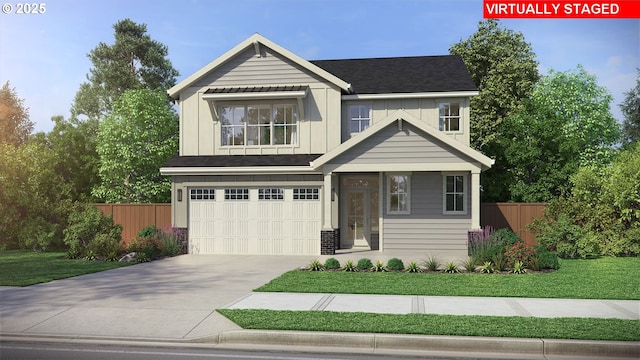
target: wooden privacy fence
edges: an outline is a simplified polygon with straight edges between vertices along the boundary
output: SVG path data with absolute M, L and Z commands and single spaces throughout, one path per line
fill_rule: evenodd
M 528 245 L 532 245 L 536 244 L 535 235 L 525 227 L 533 222 L 534 218 L 542 216 L 547 203 L 482 203 L 480 221 L 482 226 L 490 225 L 496 229 L 504 228 L 508 228 L 519 235 Z
M 482 203 L 480 220 L 483 227 L 489 225 L 497 229 L 508 228 L 518 234 L 527 244 L 532 245 L 536 243 L 535 235 L 525 227 L 532 223 L 534 218 L 542 216 L 546 203 Z M 127 242 L 134 238 L 140 230 L 149 225 L 154 225 L 159 228 L 171 227 L 171 204 L 96 204 L 97 208 L 106 214 L 112 215 L 114 222 L 123 226 L 122 239 Z
M 154 225 L 159 228 L 168 228 L 172 226 L 171 215 L 171 204 L 96 204 L 96 207 L 105 214 L 113 216 L 114 223 L 123 225 L 122 239 L 126 243 L 135 238 L 140 230 L 150 225 Z

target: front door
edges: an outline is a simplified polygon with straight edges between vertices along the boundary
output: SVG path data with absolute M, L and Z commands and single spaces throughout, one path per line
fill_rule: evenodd
M 349 189 L 347 192 L 347 238 L 344 247 L 369 247 L 370 229 L 369 215 L 370 211 L 368 191 L 362 190 Z

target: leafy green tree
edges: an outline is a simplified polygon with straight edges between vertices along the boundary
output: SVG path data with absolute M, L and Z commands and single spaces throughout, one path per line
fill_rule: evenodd
M 640 140 L 640 68 L 637 69 L 638 75 L 636 82 L 636 86 L 625 93 L 625 100 L 619 105 L 624 116 L 622 131 L 623 144 L 631 144 Z
M 111 112 L 114 103 L 121 94 L 130 89 L 138 89 L 143 88 L 155 90 L 166 90 L 175 84 L 176 78 L 179 74 L 167 57 L 168 53 L 168 47 L 151 38 L 147 33 L 147 28 L 145 24 L 137 24 L 128 18 L 114 24 L 115 35 L 115 44 L 109 45 L 101 42 L 88 55 L 93 65 L 88 76 L 88 82 L 82 83 L 76 95 L 72 109 L 72 117 L 86 116 L 90 118 L 99 118 Z
M 170 179 L 160 175 L 159 168 L 178 150 L 178 116 L 166 100 L 165 92 L 143 89 L 126 91 L 114 104 L 114 112 L 103 120 L 100 124 L 98 135 L 97 151 L 100 157 L 99 176 L 102 182 L 92 190 L 94 195 L 108 202 L 170 202 Z
M 56 174 L 68 187 L 69 200 L 86 202 L 96 200 L 91 197 L 91 189 L 99 183 L 98 170 L 99 159 L 96 150 L 96 135 L 99 123 L 95 120 L 88 120 L 74 123 L 70 120 L 66 120 L 61 116 L 55 116 L 51 118 L 55 125 L 49 133 L 40 132 L 33 135 L 30 141 L 41 144 L 53 153 L 53 164 Z
M 28 138 L 33 129 L 33 123 L 30 121 L 28 108 L 24 107 L 24 100 L 19 98 L 15 88 L 11 88 L 8 80 L 0 89 L 0 143 L 5 143 L 17 146 L 25 142 Z
M 479 23 L 477 31 L 468 38 L 450 46 L 450 54 L 461 55 L 479 91 L 479 95 L 471 99 L 470 125 L 471 146 L 496 160 L 495 165 L 483 174 L 481 179 L 483 191 L 482 195 L 483 201 L 505 201 L 509 199 L 508 184 L 511 177 L 500 141 L 504 131 L 503 121 L 515 111 L 522 101 L 530 96 L 533 88 L 539 78 L 535 56 L 531 46 L 520 32 L 516 32 L 501 25 L 499 20 L 489 19 Z
M 606 87 L 598 86 L 596 77 L 585 70 L 582 66 L 578 65 L 576 70 L 571 70 L 563 72 L 550 71 L 535 88 L 534 96 L 541 106 L 549 109 L 557 116 L 563 119 L 563 136 L 582 165 L 592 165 L 609 163 L 615 151 L 613 147 L 620 139 L 620 126 L 610 113 L 610 105 L 613 99 Z
M 532 94 L 531 99 L 524 101 L 522 106 L 512 115 L 505 120 L 505 130 L 500 140 L 504 153 L 510 178 L 506 183 L 510 194 L 509 200 L 531 202 L 548 201 L 569 190 L 568 178 L 577 171 L 580 165 L 599 165 L 608 164 L 615 153 L 614 145 L 619 138 L 619 126 L 608 110 L 611 98 L 606 88 L 598 86 L 595 77 L 588 73 L 579 65 L 577 71 L 557 72 L 553 70 L 539 81 Z
M 504 154 L 509 171 L 504 175 L 509 177 L 503 184 L 509 193 L 509 200 L 519 202 L 533 202 L 548 201 L 557 196 L 567 187 L 567 178 L 576 171 L 578 165 L 567 151 L 562 131 L 562 119 L 550 110 L 541 105 L 535 97 L 530 100 L 525 101 L 523 107 L 505 120 L 506 129 L 501 142 L 504 148 Z
M 66 186 L 56 175 L 52 165 L 54 161 L 52 153 L 40 144 L 26 143 L 16 147 L 5 143 L 0 143 L 0 215 L 0 248 L 30 248 L 38 250 L 42 250 L 61 245 L 61 231 L 67 215 L 66 210 L 70 203 L 66 200 Z

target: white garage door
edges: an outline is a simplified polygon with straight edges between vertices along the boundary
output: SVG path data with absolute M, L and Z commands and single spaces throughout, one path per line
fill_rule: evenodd
M 284 255 L 292 254 L 317 255 L 320 250 L 321 211 L 320 192 L 318 188 L 190 188 L 189 193 L 189 252 L 196 254 L 261 254 Z

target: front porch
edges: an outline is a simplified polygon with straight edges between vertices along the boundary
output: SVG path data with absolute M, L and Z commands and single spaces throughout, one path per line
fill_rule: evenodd
M 479 183 L 479 172 L 467 171 L 448 172 L 442 171 L 380 172 L 359 173 L 349 172 L 325 174 L 324 192 L 323 225 L 321 236 L 321 255 L 329 255 L 367 251 L 382 252 L 405 252 L 421 255 L 442 253 L 446 258 L 466 256 L 468 230 L 479 229 L 479 192 L 474 185 L 474 179 Z

